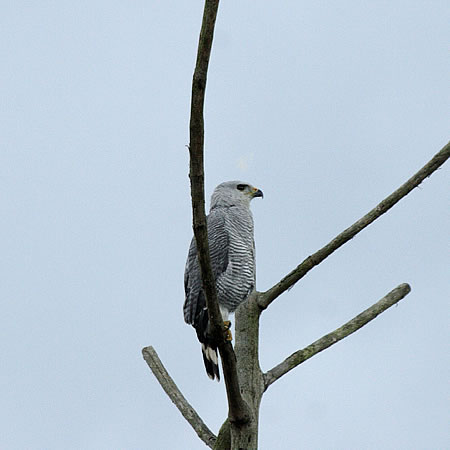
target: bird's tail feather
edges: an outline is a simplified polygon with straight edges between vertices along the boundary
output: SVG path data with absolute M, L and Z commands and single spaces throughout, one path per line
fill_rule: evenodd
M 210 379 L 220 381 L 220 378 L 218 362 L 218 355 L 217 348 L 208 343 L 202 343 L 202 351 L 203 359 L 205 367 L 207 374 Z
M 206 306 L 199 311 L 199 312 L 193 325 L 196 330 L 197 336 L 201 344 L 203 359 L 207 374 L 210 379 L 220 381 L 217 345 L 213 339 L 211 339 L 208 333 L 209 325 L 209 319 Z

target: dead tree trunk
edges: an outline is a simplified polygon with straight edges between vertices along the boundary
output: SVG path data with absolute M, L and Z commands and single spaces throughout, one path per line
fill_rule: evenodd
M 218 449 L 258 449 L 259 408 L 264 392 L 278 379 L 308 359 L 358 330 L 387 309 L 396 304 L 410 292 L 409 284 L 400 285 L 370 307 L 337 329 L 329 333 L 306 347 L 295 352 L 264 374 L 259 365 L 259 318 L 273 301 L 339 248 L 391 208 L 441 166 L 450 156 L 450 144 L 446 145 L 421 169 L 401 186 L 360 219 L 338 235 L 328 244 L 306 259 L 269 290 L 261 293 L 256 291 L 237 309 L 235 317 L 235 348 L 224 339 L 214 280 L 210 266 L 204 203 L 204 173 L 203 169 L 204 135 L 203 109 L 208 67 L 219 0 L 206 0 L 195 71 L 193 75 L 190 131 L 190 174 L 194 232 L 196 239 L 210 322 L 219 347 L 229 406 L 227 417 L 216 438 L 179 390 L 152 347 L 143 348 L 144 358 L 165 391 L 207 447 Z

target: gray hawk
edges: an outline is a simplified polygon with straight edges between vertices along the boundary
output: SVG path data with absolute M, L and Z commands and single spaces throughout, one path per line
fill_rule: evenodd
M 210 209 L 207 219 L 208 238 L 212 270 L 216 285 L 218 301 L 223 320 L 229 327 L 228 316 L 243 302 L 255 288 L 255 255 L 253 218 L 250 209 L 250 201 L 256 197 L 263 197 L 262 191 L 245 182 L 237 181 L 228 181 L 217 186 L 212 194 Z M 208 314 L 198 259 L 195 238 L 193 238 L 189 250 L 186 265 L 184 279 L 185 290 L 184 315 L 185 322 L 192 325 L 195 329 L 202 348 L 203 359 L 208 376 L 212 379 L 220 380 L 218 364 L 217 345 L 208 335 Z

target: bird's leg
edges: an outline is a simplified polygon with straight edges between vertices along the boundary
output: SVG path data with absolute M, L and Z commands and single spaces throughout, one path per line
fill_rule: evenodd
M 229 320 L 225 321 L 224 322 L 224 328 L 225 340 L 228 341 L 232 341 L 232 334 L 230 329 L 231 325 L 231 321 L 227 321 Z

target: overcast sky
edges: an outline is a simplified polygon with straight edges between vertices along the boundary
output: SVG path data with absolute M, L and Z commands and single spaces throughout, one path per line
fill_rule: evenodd
M 141 347 L 153 345 L 181 390 L 215 434 L 226 417 L 225 387 L 207 379 L 194 330 L 182 321 L 184 263 L 192 233 L 188 173 L 188 126 L 191 83 L 203 7 L 202 1 L 14 1 L 1 1 L 0 26 L 0 180 L 1 279 L 0 284 L 0 449 L 90 450 L 199 449 L 206 448 L 161 389 L 142 358 Z M 450 8 L 447 1 L 229 1 L 221 2 L 208 79 L 206 113 L 206 190 L 208 198 L 216 184 L 231 179 L 246 180 L 264 191 L 265 199 L 253 201 L 259 291 L 268 289 L 295 266 L 372 208 L 426 163 L 449 139 Z M 367 308 L 400 283 L 409 282 L 413 290 L 405 299 L 352 336 L 307 362 L 272 385 L 261 402 L 260 449 L 438 449 L 449 448 L 448 415 L 448 301 L 450 297 L 449 206 L 449 168 L 446 164 L 385 215 L 321 264 L 263 314 L 261 329 L 261 365 L 264 371 Z

